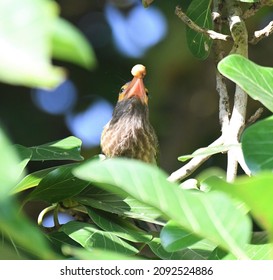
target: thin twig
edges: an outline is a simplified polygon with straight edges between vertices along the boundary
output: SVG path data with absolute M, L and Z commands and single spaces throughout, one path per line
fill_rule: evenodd
M 257 121 L 257 118 L 258 120 L 261 116 L 264 110 L 265 109 L 261 107 L 259 108 L 258 108 L 256 112 L 248 119 L 245 126 L 248 126 L 252 124 Z
M 213 30 L 206 29 L 201 27 L 198 25 L 193 21 L 182 11 L 181 7 L 177 6 L 175 10 L 175 14 L 190 28 L 195 31 L 199 33 L 201 33 L 209 37 L 214 40 L 222 40 L 227 41 L 231 39 L 232 38 L 228 35 L 223 34 L 216 32 Z
M 249 8 L 249 9 L 246 10 L 242 16 L 242 19 L 246 19 L 255 15 L 262 7 L 267 6 L 271 6 L 273 5 L 273 1 L 271 0 L 259 0 L 261 1 L 257 3 L 253 3 Z

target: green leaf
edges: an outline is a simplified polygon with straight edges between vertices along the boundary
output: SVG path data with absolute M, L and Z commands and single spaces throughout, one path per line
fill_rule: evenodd
M 136 226 L 130 222 L 129 222 L 123 218 L 121 218 L 116 215 L 111 215 L 109 214 L 107 215 L 101 211 L 95 210 L 88 207 L 87 212 L 90 217 L 96 225 L 105 231 L 106 231 L 126 240 L 133 242 L 147 242 L 151 240 L 153 236 L 140 229 Z
M 52 203 L 59 202 L 65 199 L 70 198 L 78 194 L 87 187 L 89 183 L 74 177 L 70 171 L 77 165 L 75 164 L 70 164 L 72 165 L 62 166 L 50 172 L 41 180 L 39 184 L 34 190 L 28 197 L 27 200 L 40 200 L 47 201 Z
M 229 194 L 236 197 L 248 205 L 252 214 L 258 223 L 265 229 L 269 232 L 271 240 L 273 241 L 273 217 L 272 204 L 273 190 L 272 186 L 273 178 L 273 173 L 263 173 L 253 177 L 243 177 L 239 178 L 233 183 L 228 183 L 218 178 L 214 177 L 207 179 L 206 183 L 213 189 L 220 190 Z
M 37 171 L 30 174 L 25 177 L 12 189 L 11 193 L 14 194 L 37 186 L 40 182 L 47 174 L 57 168 L 55 167 Z
M 100 230 L 94 226 L 86 223 L 72 221 L 62 226 L 60 230 L 66 234 L 72 239 L 78 243 L 83 247 L 89 250 L 95 248 L 99 248 L 116 252 L 124 254 L 133 255 L 138 253 L 137 249 L 115 235 L 111 233 L 105 232 Z
M 20 163 L 20 159 L 14 147 L 12 146 L 4 133 L 0 127 L 0 201 L 6 197 L 10 191 L 18 181 L 22 172 L 22 164 Z
M 240 55 L 233 54 L 226 57 L 218 63 L 218 67 L 219 71 L 225 76 L 231 80 L 236 83 L 243 89 L 255 100 L 259 101 L 266 107 L 273 112 L 273 68 L 259 66 L 251 61 Z
M 211 147 L 200 148 L 195 151 L 190 155 L 184 155 L 179 157 L 178 160 L 183 162 L 194 157 L 201 156 L 210 156 L 218 153 L 222 153 L 226 152 L 231 148 L 239 146 L 237 145 L 233 144 L 235 145 L 223 145 Z
M 31 150 L 32 154 L 31 159 L 32 161 L 51 160 L 72 160 L 79 161 L 83 160 L 83 158 L 80 154 L 80 152 L 82 141 L 74 136 L 71 136 L 64 139 L 52 142 L 37 146 L 32 147 L 28 148 Z
M 160 238 L 154 238 L 150 243 L 149 241 L 149 246 L 153 252 L 153 253 L 159 257 L 164 260 L 206 260 L 212 252 L 205 250 L 202 247 L 201 249 L 197 248 L 193 249 L 189 248 L 183 250 L 172 252 L 167 252 L 163 247 L 160 242 Z
M 258 122 L 252 125 L 245 130 L 242 136 L 242 147 L 245 160 L 247 165 L 252 172 L 252 173 L 256 173 L 260 171 L 267 170 L 273 170 L 273 153 L 272 155 L 273 147 L 273 140 L 272 136 L 273 132 L 273 118 L 272 116 L 268 118 Z
M 0 16 L 1 20 L 0 31 L 0 80 L 7 83 L 18 85 L 44 87 L 53 87 L 60 83 L 64 79 L 65 73 L 61 68 L 52 66 L 50 54 L 51 54 L 51 31 L 58 14 L 58 9 L 55 1 L 41 0 L 23 0 L 19 1 L 15 0 L 0 1 Z
M 85 190 L 78 195 L 74 197 L 74 200 L 83 205 L 102 210 L 108 212 L 127 217 L 140 220 L 157 224 L 163 224 L 157 219 L 162 216 L 162 213 L 156 209 L 135 199 L 131 197 L 125 196 L 121 196 L 120 194 L 112 193 L 96 187 L 92 186 L 88 186 Z
M 89 69 L 93 68 L 96 64 L 95 55 L 89 43 L 81 33 L 78 29 L 76 29 L 73 25 L 66 21 L 60 18 L 58 18 L 55 22 L 52 37 L 53 56 L 56 58 L 72 62 Z
M 164 227 L 160 233 L 160 237 L 162 245 L 166 251 L 171 252 L 177 251 L 185 248 L 195 243 L 200 240 L 200 238 L 193 234 L 184 230 L 176 223 L 172 221 L 169 221 Z
M 211 14 L 210 6 L 211 4 L 211 0 L 192 0 L 188 8 L 187 13 L 188 17 L 198 25 L 203 28 L 208 29 L 212 29 L 213 25 Z M 194 56 L 200 59 L 206 59 L 209 55 L 212 43 L 211 39 L 203 34 L 195 31 L 188 27 L 186 29 L 186 34 L 188 45 L 190 50 Z
M 90 181 L 94 184 L 102 187 L 111 185 L 115 188 L 126 192 L 131 196 L 144 203 L 159 209 L 164 214 L 175 221 L 186 230 L 195 234 L 200 237 L 205 238 L 232 252 L 240 258 L 247 258 L 243 251 L 243 247 L 250 240 L 251 224 L 250 219 L 239 210 L 236 207 L 231 199 L 227 196 L 218 192 L 206 193 L 189 191 L 180 189 L 178 185 L 167 181 L 167 175 L 156 167 L 139 161 L 117 158 L 103 161 L 91 161 L 76 168 L 73 173 L 79 178 Z

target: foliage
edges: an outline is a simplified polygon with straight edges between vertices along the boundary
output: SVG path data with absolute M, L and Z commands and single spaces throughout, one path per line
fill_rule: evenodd
M 73 137 L 33 147 L 25 147 L 21 145 L 12 145 L 1 128 L 0 131 L 0 228 L 3 238 L 1 245 L 0 258 L 37 259 L 61 259 L 65 258 L 88 259 L 196 259 L 200 260 L 213 259 L 273 259 L 273 220 L 271 199 L 273 194 L 272 154 L 273 144 L 271 133 L 273 125 L 272 116 L 247 128 L 241 138 L 241 143 L 232 143 L 197 150 L 191 155 L 180 157 L 181 160 L 208 156 L 242 146 L 245 162 L 254 175 L 253 177 L 239 176 L 232 182 L 226 182 L 219 171 L 216 176 L 214 171 L 208 170 L 197 176 L 197 188 L 186 189 L 177 182 L 170 182 L 167 174 L 158 167 L 131 159 L 104 159 L 99 156 L 84 160 L 81 155 L 81 140 Z M 31 42 L 27 35 L 23 41 L 17 32 L 12 32 L 12 24 L 6 35 L 7 43 L 19 43 L 21 54 L 39 60 L 31 59 L 34 65 L 29 65 L 28 69 L 17 71 L 16 52 L 13 57 L 2 51 L 0 57 L 6 57 L 0 69 L 0 77 L 2 81 L 29 86 L 52 86 L 62 78 L 61 72 L 49 63 L 50 53 L 61 59 L 68 59 L 85 67 L 93 67 L 95 59 L 84 38 L 66 22 L 57 17 L 56 6 L 50 1 L 42 0 L 38 1 L 26 0 L 20 2 L 8 1 L 0 5 L 0 17 L 10 22 L 9 13 L 2 13 L 10 9 L 15 13 L 25 8 L 29 13 L 29 17 L 22 21 L 22 33 L 26 31 L 34 16 L 40 19 L 33 27 Z M 218 68 L 222 73 L 244 89 L 253 98 L 258 100 L 272 111 L 272 69 L 262 67 L 237 54 L 228 56 L 219 63 Z M 208 13 L 211 1 L 192 1 L 189 7 L 189 16 L 204 28 L 213 28 Z M 35 201 L 44 201 L 48 206 L 39 216 L 39 228 L 22 213 L 23 205 L 19 206 L 18 197 L 20 193 L 26 193 L 23 204 Z M 211 40 L 203 35 L 195 37 L 194 32 L 187 30 L 187 37 L 191 49 L 196 56 L 203 59 L 209 55 Z M 27 174 L 27 165 L 32 161 L 46 161 L 52 161 L 52 167 Z M 43 218 L 48 212 L 52 212 L 55 224 L 53 228 L 43 228 Z M 62 211 L 71 215 L 71 221 L 60 225 L 59 215 Z M 259 232 L 252 225 L 253 221 L 259 225 Z M 154 1 L 143 1 L 143 5 L 147 6 Z M 38 47 L 34 46 L 33 41 L 39 41 Z M 192 42 L 200 49 L 193 47 Z M 240 1 L 252 3 L 256 1 Z

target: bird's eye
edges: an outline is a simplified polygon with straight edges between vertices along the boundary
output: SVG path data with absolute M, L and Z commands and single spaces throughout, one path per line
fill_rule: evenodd
M 122 86 L 119 92 L 119 94 L 123 93 L 125 89 L 125 86 Z
M 147 88 L 145 88 L 146 96 L 148 97 L 149 96 L 149 92 Z
M 128 86 L 130 82 L 127 83 L 121 87 L 121 90 L 120 88 L 119 94 L 121 94 L 125 91 Z

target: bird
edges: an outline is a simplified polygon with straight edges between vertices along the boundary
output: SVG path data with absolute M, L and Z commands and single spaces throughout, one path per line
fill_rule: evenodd
M 111 120 L 105 125 L 101 137 L 101 148 L 102 152 L 107 158 L 120 157 L 130 158 L 140 160 L 147 163 L 156 164 L 158 163 L 158 149 L 159 151 L 158 139 L 154 129 L 150 123 L 149 118 L 149 107 L 148 109 L 149 94 L 147 89 L 144 84 L 143 80 L 146 74 L 146 69 L 144 65 L 138 64 L 132 68 L 131 72 L 133 76 L 132 80 L 121 87 L 118 97 L 118 100 L 114 109 Z

